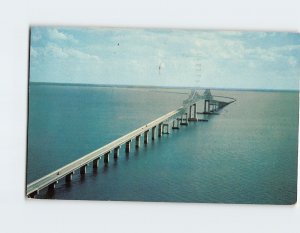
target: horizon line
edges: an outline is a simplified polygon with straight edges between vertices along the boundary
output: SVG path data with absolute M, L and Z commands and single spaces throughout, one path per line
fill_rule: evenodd
M 206 87 L 186 86 L 168 86 L 148 85 L 144 85 L 124 84 L 105 84 L 85 83 L 77 83 L 57 82 L 45 82 L 33 81 L 29 81 L 29 84 L 40 85 L 55 85 L 60 86 L 58 85 L 64 86 L 68 86 L 66 85 L 73 86 L 92 86 L 105 87 L 136 88 L 165 88 L 169 89 L 172 88 L 193 89 L 206 89 L 219 90 L 246 91 L 288 91 L 299 92 L 299 88 L 297 89 L 279 89 L 273 88 L 275 89 L 269 88 L 264 88 L 266 89 L 260 88 L 244 88 L 234 87 L 230 88 L 214 87 Z

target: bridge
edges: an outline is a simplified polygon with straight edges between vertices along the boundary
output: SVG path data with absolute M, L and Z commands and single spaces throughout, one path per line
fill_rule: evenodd
M 155 140 L 156 137 L 160 137 L 164 134 L 170 134 L 170 125 L 173 130 L 180 129 L 180 126 L 187 126 L 189 121 L 200 121 L 197 116 L 199 114 L 213 114 L 227 105 L 235 101 L 235 99 L 221 96 L 212 96 L 209 90 L 206 90 L 202 96 L 196 90 L 192 90 L 191 94 L 187 100 L 183 101 L 183 105 L 177 109 L 168 113 L 137 129 L 107 144 L 100 148 L 95 150 L 80 158 L 54 171 L 27 185 L 26 192 L 26 197 L 33 198 L 43 189 L 48 188 L 49 191 L 53 191 L 59 180 L 65 179 L 65 182 L 71 182 L 75 171 L 79 170 L 80 175 L 85 175 L 88 164 L 92 163 L 93 169 L 97 169 L 99 165 L 99 161 L 103 156 L 104 165 L 108 165 L 111 152 L 113 153 L 114 159 L 118 159 L 121 146 L 125 144 L 125 152 L 129 153 L 131 149 L 131 145 L 134 143 L 134 148 L 139 148 L 142 136 L 144 144 L 148 144 L 149 136 L 151 136 L 151 140 Z M 197 112 L 197 103 L 204 100 L 204 108 L 203 112 Z M 228 98 L 228 101 L 224 101 L 216 100 L 214 97 Z

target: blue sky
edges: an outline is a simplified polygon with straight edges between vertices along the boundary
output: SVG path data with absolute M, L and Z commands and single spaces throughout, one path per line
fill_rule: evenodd
M 31 27 L 30 65 L 30 81 L 43 82 L 138 85 L 215 87 L 222 88 L 278 89 L 299 90 L 300 65 L 300 34 L 283 32 L 255 32 L 221 31 L 184 30 L 174 29 L 130 29 L 81 27 Z

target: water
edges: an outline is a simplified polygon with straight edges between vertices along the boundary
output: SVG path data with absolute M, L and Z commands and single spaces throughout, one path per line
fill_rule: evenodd
M 82 177 L 77 172 L 71 184 L 65 184 L 64 180 L 60 181 L 54 193 L 48 193 L 44 189 L 37 198 L 98 200 L 153 201 L 196 202 L 286 204 L 290 204 L 296 202 L 297 177 L 298 109 L 298 92 L 262 92 L 240 91 L 211 91 L 216 95 L 222 95 L 237 98 L 236 102 L 224 108 L 219 115 L 209 116 L 209 121 L 192 123 L 188 126 L 157 139 L 145 146 L 141 142 L 141 148 L 137 150 L 133 149 L 127 157 L 122 146 L 118 161 L 111 159 L 108 167 L 103 167 L 103 160 L 100 160 L 100 166 L 96 172 L 89 165 L 86 176 Z M 188 90 L 159 89 L 73 86 L 35 85 L 30 84 L 29 135 L 27 174 L 27 184 L 131 131 L 178 107 L 189 94 Z

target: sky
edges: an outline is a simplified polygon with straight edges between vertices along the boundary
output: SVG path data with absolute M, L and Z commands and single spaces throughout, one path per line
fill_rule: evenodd
M 180 29 L 136 29 L 114 28 L 80 27 L 36 27 L 31 27 L 30 50 L 30 82 L 76 83 L 126 85 L 196 87 L 259 89 L 272 89 L 299 90 L 300 62 L 300 33 L 276 32 L 219 31 L 188 30 Z

